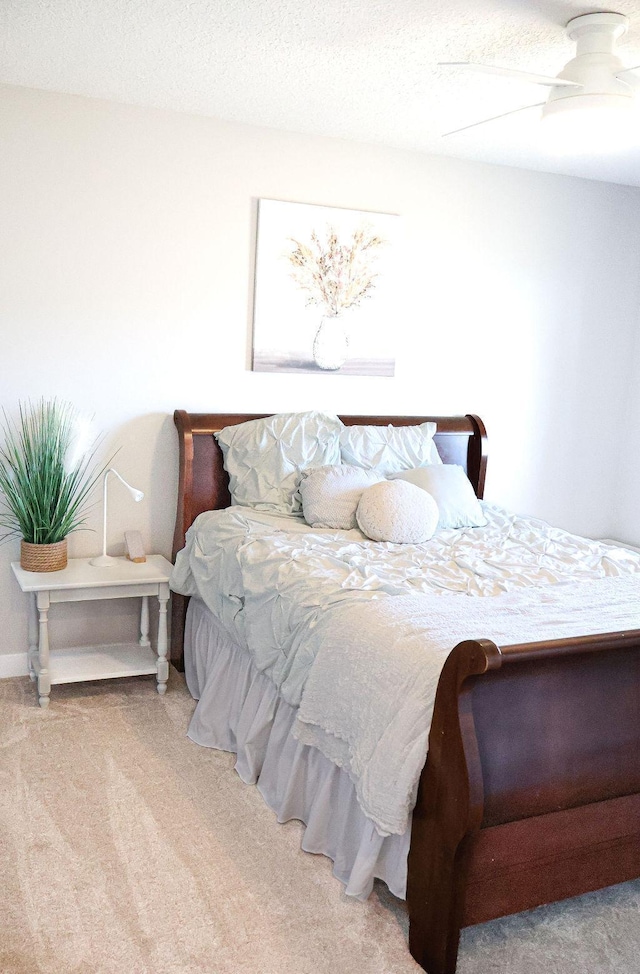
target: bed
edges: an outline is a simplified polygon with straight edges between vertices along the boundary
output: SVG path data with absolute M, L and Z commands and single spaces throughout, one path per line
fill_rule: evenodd
M 633 595 L 632 626 L 611 626 L 617 631 L 579 635 L 499 646 L 489 639 L 465 638 L 453 645 L 439 676 L 428 740 L 428 757 L 420 778 L 411 821 L 406 893 L 410 920 L 410 949 L 414 959 L 430 974 L 454 974 L 461 928 L 640 876 L 640 621 L 634 623 L 637 600 Z M 184 548 L 186 532 L 201 513 L 229 507 L 228 479 L 214 432 L 262 417 L 254 414 L 189 414 L 179 409 L 174 415 L 180 443 L 179 493 L 173 556 Z M 444 463 L 461 465 L 480 499 L 483 495 L 487 461 L 486 432 L 478 416 L 457 417 L 340 417 L 345 426 L 360 424 L 400 427 L 436 422 L 435 444 Z M 172 661 L 182 670 L 189 596 L 175 593 L 172 611 Z M 400 846 L 403 838 L 393 835 L 390 840 Z

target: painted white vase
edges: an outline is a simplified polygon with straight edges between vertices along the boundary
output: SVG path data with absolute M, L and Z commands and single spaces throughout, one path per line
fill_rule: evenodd
M 322 370 L 333 371 L 340 369 L 347 359 L 348 351 L 348 337 L 342 321 L 342 316 L 338 314 L 323 317 L 313 342 L 313 356 L 315 364 Z

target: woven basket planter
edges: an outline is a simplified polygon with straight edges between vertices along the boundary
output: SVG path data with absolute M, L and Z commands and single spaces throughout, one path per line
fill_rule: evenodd
M 52 572 L 64 569 L 67 565 L 67 538 L 56 543 L 46 544 L 34 544 L 21 540 L 21 556 L 20 563 L 22 568 L 27 571 L 38 572 Z

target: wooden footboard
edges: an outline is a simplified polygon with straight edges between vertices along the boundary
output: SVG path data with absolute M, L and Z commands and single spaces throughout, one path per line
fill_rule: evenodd
M 446 662 L 439 682 L 425 765 L 414 812 L 408 878 L 411 954 L 429 974 L 454 974 L 461 928 L 640 876 L 640 630 L 499 648 L 487 639 L 459 643 Z

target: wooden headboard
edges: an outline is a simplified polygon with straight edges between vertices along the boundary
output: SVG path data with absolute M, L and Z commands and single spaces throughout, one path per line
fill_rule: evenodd
M 173 559 L 184 546 L 186 532 L 198 515 L 204 511 L 225 508 L 231 503 L 228 487 L 228 476 L 223 466 L 222 453 L 213 434 L 221 429 L 273 414 L 236 414 L 190 413 L 177 409 L 173 415 L 179 438 L 179 480 L 177 510 L 173 544 Z M 464 468 L 479 498 L 483 498 L 487 458 L 487 439 L 484 424 L 477 416 L 469 414 L 464 416 L 340 416 L 345 425 L 361 424 L 402 426 L 415 425 L 429 421 L 438 424 L 435 440 L 439 454 L 445 463 L 456 463 Z M 188 598 L 174 594 L 172 616 L 172 662 L 182 670 L 184 622 Z

